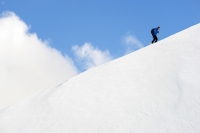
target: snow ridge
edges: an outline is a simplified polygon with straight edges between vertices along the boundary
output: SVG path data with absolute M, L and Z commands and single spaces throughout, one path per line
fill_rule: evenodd
M 87 71 L 57 86 L 43 90 L 1 112 L 0 113 L 0 132 L 3 133 L 88 133 L 196 133 L 200 131 L 200 81 L 199 83 L 200 75 L 200 23 L 187 29 L 149 46 L 125 56 Z

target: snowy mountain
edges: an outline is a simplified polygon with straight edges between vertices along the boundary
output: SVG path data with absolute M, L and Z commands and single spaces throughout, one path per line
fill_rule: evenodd
M 125 56 L 95 68 L 89 70 L 63 83 L 51 88 L 45 89 L 4 110 L 0 114 L 0 133 L 196 133 L 200 132 L 200 53 L 200 24 L 198 24 L 158 42 L 158 43 L 151 45 Z

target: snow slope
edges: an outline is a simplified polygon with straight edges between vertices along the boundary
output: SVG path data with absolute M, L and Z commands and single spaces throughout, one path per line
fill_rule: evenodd
M 20 102 L 17 104 L 6 109 L 0 113 L 0 133 L 196 133 L 200 132 L 200 53 L 200 24 L 198 24 L 158 42 L 158 43 L 146 47 L 142 49 L 120 58 L 100 66 L 89 70 L 63 83 L 51 88 L 45 89 Z

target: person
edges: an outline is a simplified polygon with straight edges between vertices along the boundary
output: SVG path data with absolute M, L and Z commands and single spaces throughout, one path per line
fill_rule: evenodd
M 153 39 L 151 43 L 152 44 L 157 42 L 158 40 L 158 36 L 160 28 L 160 26 L 156 27 L 158 28 L 153 28 L 151 31 L 151 32 Z

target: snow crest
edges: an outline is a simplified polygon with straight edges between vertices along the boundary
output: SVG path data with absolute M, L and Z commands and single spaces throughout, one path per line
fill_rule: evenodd
M 130 54 L 97 67 L 91 69 L 55 87 L 45 89 L 0 112 L 0 132 L 3 133 L 195 133 L 200 132 L 200 53 L 200 24 L 198 24 L 158 42 L 155 44 L 148 46 Z

